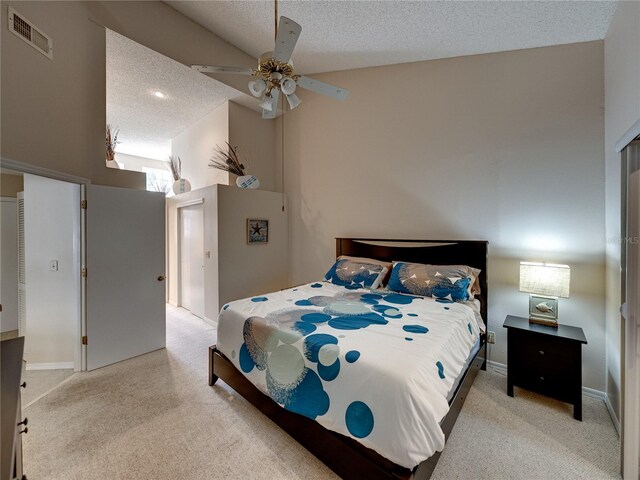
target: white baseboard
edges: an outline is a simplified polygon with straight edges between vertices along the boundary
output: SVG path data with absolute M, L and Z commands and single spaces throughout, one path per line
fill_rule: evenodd
M 607 402 L 607 397 L 605 392 L 583 386 L 582 389 L 583 394 L 590 397 L 599 399 Z M 507 374 L 507 365 L 505 364 L 490 360 L 486 363 L 488 363 L 488 367 L 500 374 L 505 375 Z
M 607 394 L 604 401 L 612 421 L 617 431 L 619 438 L 621 435 L 621 427 L 620 422 L 615 413 L 610 401 L 610 399 Z
M 218 324 L 217 321 L 212 320 L 206 317 L 203 317 L 202 319 L 204 322 L 209 324 L 214 327 L 217 327 Z
M 492 360 L 488 360 L 487 363 L 489 368 L 490 368 L 500 374 L 505 375 L 507 374 L 507 367 L 506 365 Z
M 31 363 L 27 362 L 26 370 L 41 370 L 64 369 L 72 369 L 75 367 L 74 362 L 69 362 L 47 363 Z

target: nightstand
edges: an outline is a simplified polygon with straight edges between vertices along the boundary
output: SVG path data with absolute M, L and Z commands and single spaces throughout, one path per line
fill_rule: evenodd
M 521 387 L 574 405 L 574 419 L 582 421 L 582 345 L 587 343 L 583 330 L 577 327 L 562 325 L 555 327 L 529 323 L 528 318 L 507 315 L 503 327 L 508 329 L 508 357 L 507 392 L 509 396 L 514 397 L 514 386 Z

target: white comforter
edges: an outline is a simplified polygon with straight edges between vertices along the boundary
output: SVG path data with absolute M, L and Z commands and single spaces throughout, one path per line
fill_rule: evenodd
M 251 382 L 285 408 L 313 419 L 328 429 L 353 438 L 399 465 L 411 468 L 443 449 L 445 439 L 439 423 L 449 410 L 447 397 L 480 333 L 472 309 L 461 303 L 441 303 L 435 299 L 358 289 L 353 290 L 322 282 L 229 303 L 223 307 L 219 318 L 217 346 Z

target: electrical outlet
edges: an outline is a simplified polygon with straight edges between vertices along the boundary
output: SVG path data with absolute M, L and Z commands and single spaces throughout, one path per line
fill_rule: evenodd
M 491 344 L 495 344 L 495 332 L 489 331 L 487 333 L 487 342 Z

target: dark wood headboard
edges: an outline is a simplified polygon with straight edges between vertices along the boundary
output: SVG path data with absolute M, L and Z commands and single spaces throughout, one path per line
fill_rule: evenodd
M 481 293 L 478 297 L 481 303 L 481 314 L 488 327 L 488 307 L 487 302 L 488 296 L 487 269 L 488 241 L 452 240 L 425 240 L 346 238 L 336 238 L 336 256 L 345 255 L 372 258 L 387 261 L 400 261 L 438 265 L 467 265 L 481 270 L 479 278 Z

